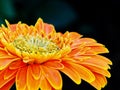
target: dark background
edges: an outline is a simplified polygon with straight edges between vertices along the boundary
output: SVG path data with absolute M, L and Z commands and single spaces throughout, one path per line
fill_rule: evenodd
M 112 75 L 112 76 L 109 80 L 108 78 L 108 83 L 106 87 L 101 90 L 120 90 L 119 84 L 120 78 L 120 47 L 119 49 L 120 43 L 119 34 L 120 26 L 119 21 L 120 23 L 120 13 L 119 15 L 120 9 L 120 0 L 108 0 L 110 1 L 102 0 L 104 1 L 98 0 L 94 1 L 88 0 L 0 0 L 0 24 L 5 24 L 4 20 L 6 19 L 11 23 L 16 23 L 19 21 L 21 21 L 30 25 L 32 24 L 34 25 L 37 19 L 40 17 L 44 20 L 44 22 L 50 23 L 54 25 L 57 31 L 63 32 L 68 31 L 75 31 L 80 33 L 84 35 L 84 37 L 90 37 L 96 39 L 98 42 L 103 44 L 109 49 L 110 53 L 104 55 L 106 56 L 112 60 L 113 64 L 114 65 L 110 67 L 112 68 L 110 71 Z M 66 76 L 62 74 L 63 78 L 63 90 L 95 90 L 94 88 L 87 83 L 83 81 L 80 85 L 77 85 L 71 80 Z M 15 87 L 14 87 L 10 90 L 14 90 Z

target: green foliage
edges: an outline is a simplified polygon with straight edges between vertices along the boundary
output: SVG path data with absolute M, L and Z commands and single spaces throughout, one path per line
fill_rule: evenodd
M 55 25 L 55 27 L 63 27 L 75 20 L 77 15 L 76 14 L 73 9 L 67 2 L 60 0 L 0 0 L 0 23 L 3 23 L 6 18 L 11 23 L 15 23 L 19 21 L 20 21 L 30 24 L 34 24 L 36 20 L 40 17 L 46 22 L 51 23 Z

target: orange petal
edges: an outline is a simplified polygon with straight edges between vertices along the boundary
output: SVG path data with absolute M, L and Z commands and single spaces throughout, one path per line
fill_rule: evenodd
M 78 39 L 83 36 L 76 32 L 70 32 L 69 35 L 70 39 L 75 40 L 76 39 Z
M 80 43 L 81 45 L 80 39 L 77 39 L 72 42 L 74 43 L 71 43 L 71 48 L 73 49 L 77 47 L 79 47 Z
M 72 63 L 68 63 L 70 64 L 71 64 L 71 65 L 79 74 L 82 79 L 88 82 L 91 82 L 95 80 L 95 76 L 94 75 L 91 71 L 83 66 L 78 64 Z
M 102 44 L 98 44 L 94 39 L 90 38 L 79 38 L 81 39 L 74 40 L 72 44 L 71 45 L 72 49 L 73 48 L 77 47 L 83 44 L 86 46 L 104 46 Z
M 99 55 L 95 55 L 96 58 L 101 60 L 107 63 L 108 64 L 112 65 L 112 62 L 110 61 L 111 60 L 103 56 Z
M 1 88 L 0 89 L 1 90 L 10 90 L 10 89 L 14 83 L 16 81 L 13 79 L 10 81 Z
M 29 67 L 31 70 L 31 74 L 33 75 L 34 79 L 38 80 L 39 78 L 40 80 L 41 71 L 40 70 L 40 66 L 37 64 L 32 64 L 34 65 L 30 65 Z
M 9 66 L 9 69 L 16 69 L 21 68 L 27 65 L 27 64 L 24 63 L 20 60 L 12 62 Z
M 4 69 L 5 68 L 11 63 L 14 61 L 18 60 L 18 58 L 12 59 L 14 58 L 10 58 L 2 57 L 4 58 L 0 57 L 0 70 Z
M 62 71 L 64 73 L 70 78 L 77 84 L 80 84 L 81 83 L 81 79 L 78 73 L 72 66 L 73 65 L 71 65 L 67 63 L 63 62 L 64 68 L 59 71 Z
M 7 70 L 4 70 L 0 71 L 0 88 L 1 88 L 10 81 L 15 78 L 15 74 L 10 77 L 11 78 L 5 79 L 4 80 L 4 75 L 6 71 Z
M 14 75 L 16 75 L 17 70 L 11 70 L 8 68 L 7 68 L 4 74 L 4 79 L 8 79 Z
M 51 90 L 63 90 L 61 89 L 56 89 L 52 88 Z
M 40 18 L 39 18 L 36 23 L 35 26 L 37 29 L 39 33 L 41 30 L 44 30 L 44 24 L 42 19 Z
M 11 44 L 7 44 L 6 47 L 7 51 L 11 54 L 17 57 L 22 57 L 21 54 L 22 53 Z
M 54 29 L 54 26 L 53 26 L 49 24 L 45 23 L 44 26 L 44 30 L 46 34 L 47 35 L 51 33 Z
M 91 38 L 80 38 L 80 41 L 78 42 L 85 43 L 95 43 L 97 41 Z
M 11 24 L 11 26 L 7 20 L 5 20 L 6 23 L 9 30 L 13 31 L 17 30 L 16 29 L 17 24 Z
M 28 90 L 27 85 L 25 89 L 26 90 Z
M 25 90 L 26 86 L 27 81 L 26 83 L 27 75 L 27 65 L 26 67 L 20 68 L 17 73 L 16 78 L 16 86 L 17 90 Z
M 54 69 L 63 69 L 64 67 L 65 66 L 61 63 L 59 62 L 61 61 L 54 60 L 50 60 L 52 61 L 47 61 L 44 65 Z
M 48 81 L 46 80 L 45 76 L 42 75 L 40 81 L 40 90 L 52 90 L 52 88 Z
M 92 56 L 90 57 L 92 58 L 87 59 L 80 63 L 83 64 L 89 65 L 101 68 L 106 70 L 110 68 L 111 67 L 107 64 L 109 63 L 107 63 L 103 60 L 100 59 L 102 58 L 97 57 L 99 56 L 94 55 Z
M 105 87 L 106 83 L 107 85 L 107 81 L 105 77 L 105 76 L 98 74 L 94 73 L 96 78 L 95 81 L 91 82 L 90 84 L 94 87 L 99 90 L 101 90 L 101 88 Z
M 90 46 L 90 48 L 85 54 L 92 52 L 93 52 L 97 54 L 104 53 L 108 53 L 109 52 L 108 49 L 102 46 Z
M 42 66 L 42 70 L 43 70 L 45 76 L 51 85 L 56 89 L 61 89 L 62 87 L 62 79 L 60 74 L 59 71 L 51 68 L 45 67 L 47 66 Z
M 8 56 L 7 52 L 5 51 L 6 50 L 0 47 L 0 56 Z
M 86 43 L 85 46 L 103 46 L 105 45 L 98 43 L 95 42 L 91 43 Z
M 63 46 L 60 52 L 61 52 L 60 55 L 61 53 L 61 57 L 63 57 L 71 52 L 71 48 L 68 46 L 64 47 Z
M 77 63 L 78 61 L 81 65 L 81 62 L 86 61 L 84 60 L 88 59 L 92 57 L 85 55 L 77 55 L 73 57 L 72 56 L 73 60 Z
M 99 74 L 101 74 L 108 77 L 111 77 L 111 73 L 110 75 L 109 71 L 105 70 L 95 66 L 89 65 L 83 65 L 93 72 L 95 72 Z
M 76 55 L 74 54 L 79 54 L 80 53 L 80 49 L 76 48 L 77 49 L 73 49 L 69 54 L 71 56 Z
M 33 76 L 32 75 L 31 66 L 29 64 L 27 71 L 27 86 L 28 90 L 38 90 L 39 88 L 39 83 L 40 85 L 39 81 L 40 82 L 39 80 L 35 80 Z M 21 90 L 22 90 L 22 89 L 21 88 Z
M 16 29 L 17 24 L 11 24 L 9 27 L 9 28 L 11 31 L 15 31 Z
M 77 47 L 83 44 L 86 46 L 105 46 L 103 44 L 95 42 L 88 42 L 84 41 L 86 42 L 83 41 L 82 43 L 80 39 L 77 40 L 74 40 L 74 41 L 71 46 L 74 47 L 72 46 L 76 47 L 75 46 Z
M 27 24 L 23 23 L 21 25 L 21 22 L 18 23 L 16 28 L 17 28 L 15 33 L 18 33 L 18 35 L 27 35 L 28 34 L 29 26 Z M 23 31 L 23 29 L 24 29 L 24 30 Z
M 0 48 L 4 48 L 4 46 L 0 40 Z

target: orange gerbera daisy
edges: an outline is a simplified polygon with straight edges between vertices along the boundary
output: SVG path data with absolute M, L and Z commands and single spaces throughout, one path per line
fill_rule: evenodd
M 33 25 L 29 26 L 26 24 L 20 22 L 16 24 L 10 24 L 6 21 L 7 26 L 6 28 L 3 24 L 0 28 L 0 90 L 9 90 L 14 83 L 16 84 L 16 90 L 62 90 L 62 78 L 60 72 L 62 72 L 68 76 L 70 78 L 77 84 L 81 84 L 81 79 L 84 80 L 93 86 L 97 89 L 100 89 L 104 87 L 107 83 L 106 77 L 110 77 L 111 76 L 108 70 L 109 69 L 110 69 L 109 63 L 111 66 L 112 62 L 108 59 L 98 54 L 104 53 L 108 53 L 107 47 L 106 49 L 104 45 L 103 45 L 90 38 L 82 38 L 82 35 L 79 34 L 75 32 L 68 32 L 68 31 L 63 34 L 55 31 L 54 26 L 51 25 L 43 22 L 42 19 L 38 19 L 34 27 Z

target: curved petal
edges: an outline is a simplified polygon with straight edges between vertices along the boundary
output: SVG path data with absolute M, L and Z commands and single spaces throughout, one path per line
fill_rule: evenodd
M 81 37 L 83 36 L 76 32 L 68 32 L 68 31 L 64 33 L 63 36 L 65 38 L 70 38 L 71 40 L 75 40 L 80 38 Z
M 10 81 L 1 88 L 0 89 L 1 90 L 10 90 L 10 89 L 14 83 L 16 81 L 13 79 Z
M 29 26 L 28 25 L 24 23 L 18 22 L 17 27 L 16 25 L 16 30 L 13 35 L 17 36 L 20 35 L 27 35 L 28 34 Z M 15 38 L 14 37 L 14 39 L 15 39 Z
M 95 73 L 94 74 L 96 78 L 93 82 L 90 83 L 92 86 L 99 90 L 101 90 L 101 88 L 105 87 L 106 83 L 107 85 L 107 81 L 105 77 L 105 76 Z
M 61 89 L 62 87 L 62 79 L 60 74 L 59 71 L 51 68 L 45 67 L 47 66 L 42 66 L 42 70 L 43 70 L 45 76 L 51 85 L 56 89 Z
M 28 90 L 38 90 L 39 89 L 39 85 L 40 83 L 39 84 L 40 80 L 39 78 L 38 80 L 34 79 L 33 75 L 32 77 L 32 72 L 31 67 L 29 64 L 27 71 L 27 86 Z
M 71 48 L 68 46 L 63 46 L 60 52 L 61 56 L 62 57 L 63 57 L 71 52 Z
M 9 79 L 4 79 L 4 75 L 6 71 L 7 70 L 4 70 L 0 72 L 0 88 L 1 88 L 5 85 L 10 81 L 15 78 L 15 74 L 8 78 Z
M 12 55 L 17 56 L 14 58 L 18 57 L 22 57 L 21 54 L 21 52 L 12 45 L 14 44 L 9 43 L 11 44 L 6 44 L 6 48 L 8 52 Z
M 70 63 L 68 64 L 72 64 L 71 65 L 79 74 L 81 78 L 82 79 L 88 82 L 91 82 L 95 80 L 95 76 L 94 75 L 90 70 L 83 66 L 78 64 L 72 63 Z
M 12 31 L 15 31 L 16 29 L 17 24 L 12 24 L 11 26 L 10 24 L 8 28 Z
M 0 40 L 0 48 L 4 48 L 4 46 Z
M 44 31 L 46 34 L 47 35 L 51 33 L 53 30 L 54 32 L 54 26 L 46 23 L 44 25 Z
M 95 55 L 91 56 L 90 57 L 90 58 L 85 60 L 79 63 L 81 64 L 85 65 L 83 64 L 88 65 L 89 65 L 101 68 L 105 70 L 109 69 L 111 67 L 107 64 L 109 63 L 105 63 L 107 62 L 105 61 L 101 58 Z
M 75 82 L 75 83 L 80 84 L 81 83 L 81 79 L 78 73 L 72 66 L 73 65 L 71 65 L 67 63 L 63 62 L 64 68 L 59 71 L 63 72 L 65 74 Z
M 31 73 L 34 79 L 38 80 L 39 78 L 40 80 L 41 73 L 40 69 L 40 65 L 36 64 L 32 64 L 34 65 L 30 65 L 29 68 L 31 69 Z
M 95 55 L 94 57 L 103 61 L 107 63 L 108 64 L 112 65 L 112 62 L 110 61 L 111 60 L 103 56 L 99 55 Z M 91 55 L 91 57 L 92 57 L 92 56 Z
M 27 85 L 25 89 L 26 90 L 28 90 Z
M 44 24 L 42 19 L 40 18 L 39 18 L 36 23 L 35 26 L 37 29 L 39 33 L 41 30 L 44 30 Z
M 9 30 L 13 31 L 17 30 L 16 29 L 17 24 L 10 24 L 6 19 L 5 21 Z
M 5 68 L 11 63 L 14 61 L 19 60 L 19 58 L 14 58 L 16 59 L 12 58 L 0 57 L 0 70 L 4 69 Z
M 59 62 L 61 61 L 54 60 L 50 60 L 52 61 L 47 61 L 44 65 L 54 69 L 63 69 L 64 67 L 65 66 L 61 63 Z
M 40 84 L 40 90 L 52 90 L 52 88 L 48 81 L 47 80 L 44 75 L 41 75 Z
M 85 43 L 85 46 L 105 46 L 103 44 L 94 42 L 92 43 Z
M 97 43 L 97 41 L 91 38 L 79 38 L 81 39 L 74 40 L 72 44 L 72 46 L 75 46 L 83 44 L 86 46 L 105 46 L 103 44 L 99 43 Z
M 85 55 L 89 55 L 91 53 L 99 54 L 104 53 L 108 53 L 109 52 L 108 49 L 103 46 L 88 46 L 90 49 L 87 51 L 86 51 Z
M 27 65 L 28 64 L 23 63 L 23 61 L 19 60 L 17 61 L 12 62 L 9 66 L 9 69 L 13 70 L 11 69 L 16 69 L 21 68 Z
M 89 65 L 83 65 L 93 72 L 95 72 L 102 75 L 107 77 L 110 78 L 111 76 L 110 72 L 108 71 L 95 66 Z
M 72 44 L 71 45 L 72 48 L 78 47 L 83 44 L 85 45 L 83 46 L 104 46 L 102 44 L 98 44 L 97 41 L 91 38 L 82 38 L 74 40 Z
M 80 41 L 78 42 L 85 43 L 93 43 L 98 42 L 94 39 L 90 38 L 80 38 Z
M 17 71 L 18 70 L 11 70 L 8 68 L 7 68 L 4 74 L 4 78 L 5 80 L 8 79 L 14 75 L 16 75 Z
M 5 49 L 0 47 L 0 56 L 8 56 L 8 54 L 5 50 Z M 0 42 L 1 42 L 1 41 L 0 40 Z
M 74 49 L 73 48 L 69 54 L 71 56 L 72 56 L 76 55 L 80 53 L 80 49 L 78 48 Z
M 78 39 L 83 36 L 78 33 L 74 32 L 70 32 L 69 35 L 70 39 L 75 40 L 76 39 Z
M 25 90 L 26 86 L 27 72 L 27 65 L 26 67 L 20 68 L 17 73 L 16 78 L 16 86 L 17 90 Z

